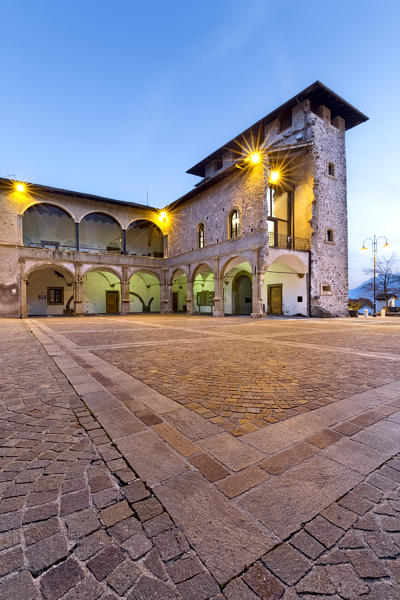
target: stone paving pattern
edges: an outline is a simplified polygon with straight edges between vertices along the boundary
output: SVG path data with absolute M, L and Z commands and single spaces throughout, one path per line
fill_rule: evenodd
M 64 328 L 67 336 L 80 346 L 89 347 L 100 357 L 126 371 L 155 389 L 236 434 L 240 435 L 349 396 L 363 390 L 371 389 L 395 379 L 393 364 L 388 364 L 385 356 L 371 357 L 365 369 L 366 357 L 350 350 L 366 350 L 400 354 L 398 328 L 387 325 L 371 340 L 370 332 L 349 331 L 349 324 L 336 324 L 328 335 L 324 326 L 313 324 L 310 332 L 309 320 L 300 320 L 290 327 L 280 321 L 264 320 L 255 325 L 250 323 L 243 325 L 243 319 L 224 319 L 216 325 L 215 320 L 205 317 L 190 319 L 173 316 L 159 318 L 150 317 L 125 320 L 125 328 L 119 328 L 117 322 L 108 328 L 104 324 L 100 333 L 95 329 L 83 332 L 68 333 L 69 326 Z M 334 352 L 335 348 L 351 351 L 351 362 L 346 352 Z M 326 348 L 334 350 L 327 356 Z M 171 341 L 175 351 L 171 353 Z
M 391 336 L 400 329 L 396 324 L 363 322 L 355 328 L 350 321 L 319 322 L 277 321 L 266 325 L 242 319 L 222 319 L 211 329 L 209 318 L 133 318 L 80 318 L 78 331 L 75 319 L 2 321 L 1 360 L 0 467 L 0 598 L 72 600 L 150 599 L 229 600 L 339 598 L 400 599 L 400 383 L 397 377 L 396 354 L 384 356 L 373 351 L 350 350 L 359 332 L 375 350 L 385 330 Z M 274 422 L 238 430 L 214 418 L 167 392 L 164 385 L 148 386 L 144 378 L 131 375 L 132 368 L 114 364 L 124 332 L 125 351 L 138 362 L 136 343 L 127 341 L 128 328 L 141 332 L 139 346 L 168 348 L 162 336 L 153 334 L 165 325 L 172 327 L 173 345 L 206 347 L 214 348 L 219 335 L 230 337 L 233 328 L 239 331 L 235 357 L 242 380 L 251 385 L 255 373 L 247 368 L 247 339 L 258 343 L 257 361 L 268 379 L 259 350 L 267 341 L 266 352 L 274 348 L 270 338 L 306 336 L 307 323 L 312 337 L 316 329 L 340 338 L 337 348 L 318 348 L 319 360 L 308 365 L 309 376 L 298 374 L 297 387 L 303 390 L 325 362 L 335 396 L 313 388 L 316 400 Z M 286 341 L 279 347 L 284 367 L 293 361 L 293 352 L 302 362 L 309 350 L 307 340 L 302 352 Z M 336 356 L 348 366 L 344 380 L 340 371 L 331 369 L 331 357 Z M 159 365 L 149 362 L 151 377 L 164 373 L 165 363 L 162 351 Z M 209 353 L 198 355 L 198 368 L 209 366 Z M 287 392 L 285 381 L 275 389 L 276 397 Z M 110 354 L 97 348 L 106 342 L 114 347 Z M 355 379 L 349 386 L 347 373 L 353 371 Z M 345 328 L 352 343 L 346 344 Z

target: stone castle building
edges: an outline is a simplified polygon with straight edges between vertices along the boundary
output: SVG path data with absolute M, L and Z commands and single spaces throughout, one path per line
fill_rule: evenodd
M 246 314 L 258 317 L 268 314 L 323 316 L 342 316 L 347 314 L 348 282 L 345 132 L 368 118 L 319 82 L 315 82 L 187 171 L 201 179 L 192 190 L 162 210 L 138 204 L 34 184 L 0 179 L 0 316 L 111 314 L 115 313 L 162 312 L 208 313 L 213 315 Z

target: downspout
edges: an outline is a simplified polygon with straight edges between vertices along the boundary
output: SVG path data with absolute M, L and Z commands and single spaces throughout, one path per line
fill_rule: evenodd
M 308 252 L 308 302 L 308 316 L 311 317 L 311 267 L 311 263 L 312 265 L 311 258 L 311 248 Z

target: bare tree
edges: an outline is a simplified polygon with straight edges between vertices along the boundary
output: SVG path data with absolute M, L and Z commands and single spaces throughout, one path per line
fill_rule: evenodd
M 391 295 L 400 293 L 400 272 L 396 272 L 397 260 L 394 253 L 389 257 L 378 257 L 376 263 L 376 295 L 382 295 L 385 299 L 386 307 L 388 307 L 388 301 Z M 373 280 L 369 280 L 362 285 L 362 289 L 368 292 L 374 291 L 374 284 Z M 368 275 L 373 275 L 374 271 L 373 267 L 362 269 Z

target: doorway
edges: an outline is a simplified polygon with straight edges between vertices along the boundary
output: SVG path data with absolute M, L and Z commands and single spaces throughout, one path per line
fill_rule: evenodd
M 268 304 L 269 308 L 268 312 L 271 314 L 281 315 L 283 311 L 282 300 L 282 284 L 275 285 L 268 285 Z
M 232 283 L 232 293 L 233 307 L 232 314 L 239 315 L 250 315 L 252 311 L 252 282 L 250 273 L 239 272 L 235 277 Z
M 106 293 L 106 313 L 109 314 L 115 314 L 119 312 L 119 292 L 117 291 L 111 291 L 107 290 Z

